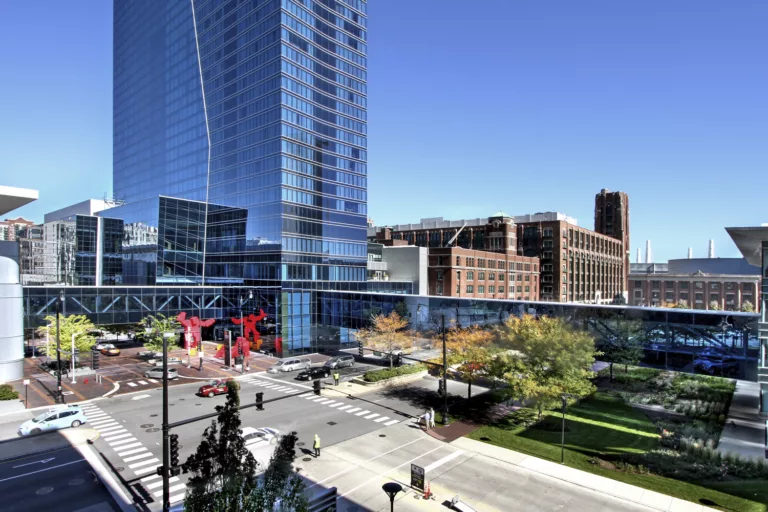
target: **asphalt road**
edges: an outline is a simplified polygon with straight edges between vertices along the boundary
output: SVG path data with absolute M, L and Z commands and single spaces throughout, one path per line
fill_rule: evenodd
M 70 448 L 60 450 L 0 463 L 0 511 L 22 512 L 26 511 L 67 512 L 79 511 L 88 507 L 93 507 L 90 512 L 119 510 L 106 489 L 96 481 L 92 468 L 77 450 Z

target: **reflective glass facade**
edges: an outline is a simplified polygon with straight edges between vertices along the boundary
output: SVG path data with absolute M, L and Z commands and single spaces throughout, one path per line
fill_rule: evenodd
M 263 1 L 213 0 L 114 1 L 114 194 L 126 204 L 109 212 L 125 220 L 124 282 L 134 284 L 278 285 L 288 289 L 365 289 L 367 193 L 366 40 L 366 2 L 357 0 L 267 0 Z M 184 213 L 168 215 L 171 198 L 189 201 Z M 146 246 L 156 232 L 156 251 Z

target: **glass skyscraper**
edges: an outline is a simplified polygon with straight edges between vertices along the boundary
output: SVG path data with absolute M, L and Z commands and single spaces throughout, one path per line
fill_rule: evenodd
M 279 287 L 302 302 L 307 298 L 299 290 L 361 290 L 366 280 L 367 155 L 366 86 L 366 4 L 365 0 L 114 0 L 114 196 L 125 203 L 108 214 L 125 220 L 123 283 L 139 285 L 190 284 Z

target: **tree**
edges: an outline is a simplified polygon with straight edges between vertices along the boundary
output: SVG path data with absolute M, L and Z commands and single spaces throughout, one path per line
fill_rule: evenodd
M 162 314 L 158 314 L 157 316 L 149 315 L 143 319 L 139 324 L 139 329 L 150 329 L 143 334 L 143 344 L 149 350 L 156 352 L 162 352 L 163 348 L 163 339 L 165 333 L 174 333 L 179 329 L 181 329 L 181 325 L 175 317 L 168 317 Z
M 193 473 L 188 482 L 188 491 L 185 501 L 185 510 L 192 512 L 226 512 L 233 510 L 260 512 L 278 510 L 307 511 L 306 500 L 303 495 L 303 483 L 293 471 L 291 465 L 295 452 L 296 434 L 292 433 L 282 437 L 263 477 L 259 478 L 256 474 L 258 464 L 243 440 L 239 412 L 239 385 L 234 381 L 229 381 L 226 404 L 215 407 L 219 417 L 205 431 L 197 451 L 184 462 L 185 469 Z
M 719 302 L 715 300 L 713 300 L 709 302 L 709 310 L 716 311 L 718 311 L 722 309 L 721 306 Z
M 397 312 L 393 311 L 389 315 L 379 314 L 372 317 L 372 323 L 371 327 L 358 330 L 355 335 L 357 340 L 362 342 L 366 347 L 387 353 L 389 358 L 390 366 L 390 370 L 393 366 L 393 352 L 413 347 L 414 339 L 412 332 L 407 331 L 408 321 L 400 317 Z
M 468 400 L 471 396 L 472 384 L 479 374 L 485 371 L 487 365 L 491 360 L 494 352 L 491 343 L 494 335 L 489 331 L 476 326 L 465 328 L 453 327 L 446 332 L 446 348 L 462 362 L 458 370 L 462 379 L 468 383 Z
M 602 353 L 601 359 L 610 363 L 610 380 L 613 381 L 613 363 L 625 365 L 625 372 L 628 372 L 628 365 L 636 365 L 642 358 L 644 354 L 643 347 L 646 337 L 642 322 L 617 318 L 614 322 L 610 321 L 606 322 L 606 327 L 610 332 L 597 347 Z
M 561 396 L 565 394 L 572 396 L 586 396 L 592 393 L 595 389 L 590 380 L 594 375 L 591 370 L 596 354 L 594 339 L 586 331 L 574 329 L 560 318 L 544 317 L 538 319 L 525 314 L 522 318 L 510 317 L 499 330 L 498 342 L 501 346 L 515 350 L 521 354 L 509 357 L 510 369 L 505 375 L 511 393 L 518 399 L 535 401 L 541 419 L 543 409 L 550 408 L 560 402 Z
M 689 307 L 688 302 L 684 299 L 680 299 L 675 306 L 675 308 L 680 309 L 689 309 Z
M 752 302 L 748 300 L 746 300 L 742 303 L 741 307 L 741 311 L 744 312 L 754 312 L 754 306 Z
M 69 353 L 71 350 L 71 345 L 72 335 L 75 334 L 75 349 L 81 353 L 90 351 L 96 341 L 92 333 L 96 328 L 92 322 L 84 315 L 74 315 L 64 316 L 60 315 L 60 341 L 61 351 Z M 55 316 L 47 316 L 45 319 L 49 326 L 49 342 L 55 343 L 57 332 Z
M 124 334 L 129 335 L 135 328 L 135 324 L 114 324 L 102 326 L 102 329 L 114 335 L 119 339 L 120 335 Z

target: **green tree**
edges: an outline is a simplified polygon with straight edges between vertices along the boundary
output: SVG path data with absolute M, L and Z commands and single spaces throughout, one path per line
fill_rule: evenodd
M 641 321 L 618 319 L 606 322 L 606 326 L 610 333 L 598 344 L 598 348 L 602 354 L 599 359 L 610 363 L 610 380 L 613 381 L 613 364 L 622 364 L 625 368 L 625 373 L 628 372 L 628 365 L 635 365 L 644 357 L 643 346 L 646 340 L 646 335 Z
M 491 360 L 495 352 L 491 344 L 493 337 L 492 332 L 476 326 L 471 326 L 467 328 L 452 327 L 446 334 L 446 347 L 462 363 L 458 368 L 459 375 L 468 385 L 468 399 L 471 399 L 472 384 L 480 374 L 486 371 L 486 367 Z
M 60 345 L 62 352 L 69 354 L 71 350 L 72 335 L 75 334 L 75 346 L 76 350 L 82 353 L 90 351 L 96 341 L 92 333 L 96 328 L 92 322 L 84 315 L 76 315 L 60 316 Z M 47 316 L 45 319 L 49 326 L 49 338 L 50 344 L 54 347 L 52 351 L 55 355 L 55 344 L 57 333 L 55 316 Z
M 372 317 L 372 322 L 370 327 L 358 330 L 355 334 L 357 340 L 362 342 L 363 345 L 374 350 L 385 352 L 389 355 L 390 369 L 392 369 L 394 352 L 408 349 L 413 347 L 414 343 L 414 334 L 407 330 L 408 320 L 401 318 L 397 312 L 393 311 L 388 315 L 379 314 Z
M 675 308 L 680 309 L 689 309 L 689 307 L 688 302 L 684 299 L 680 299 L 675 306 Z
M 718 311 L 722 309 L 722 308 L 719 302 L 715 300 L 713 300 L 709 302 L 709 310 L 716 311 Z
M 139 325 L 139 329 L 144 330 L 143 339 L 144 346 L 149 350 L 156 352 L 162 352 L 163 348 L 163 340 L 165 333 L 174 333 L 182 327 L 175 317 L 169 317 L 159 313 L 157 316 L 150 315 L 142 319 Z
M 576 330 L 561 319 L 546 317 L 535 318 L 525 314 L 522 318 L 510 317 L 499 330 L 499 345 L 517 351 L 519 355 L 510 356 L 510 370 L 504 375 L 509 385 L 509 391 L 515 398 L 526 401 L 534 400 L 541 418 L 543 409 L 548 409 L 559 403 L 563 394 L 582 397 L 591 394 L 595 389 L 590 380 L 594 375 L 591 370 L 596 354 L 594 339 L 584 330 Z
M 187 459 L 183 466 L 193 474 L 189 480 L 184 509 L 190 512 L 228 512 L 234 510 L 250 512 L 307 510 L 307 502 L 303 494 L 303 483 L 291 466 L 295 453 L 296 433 L 282 437 L 262 478 L 256 475 L 258 464 L 246 446 L 242 435 L 240 415 L 239 385 L 234 381 L 229 381 L 226 404 L 215 407 L 219 417 L 205 431 L 197 451 Z
M 754 306 L 752 302 L 748 300 L 746 300 L 742 303 L 741 307 L 741 311 L 744 312 L 749 312 L 751 313 L 755 311 Z

